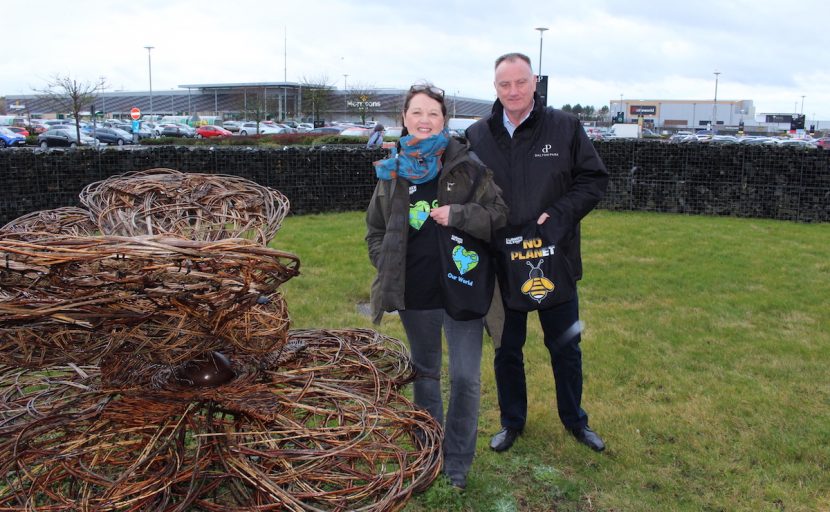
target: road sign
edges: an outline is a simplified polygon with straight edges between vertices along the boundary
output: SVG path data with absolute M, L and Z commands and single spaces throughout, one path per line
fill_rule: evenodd
M 133 107 L 130 112 L 130 115 L 133 120 L 139 120 L 141 116 L 141 112 L 139 108 L 135 107 Z

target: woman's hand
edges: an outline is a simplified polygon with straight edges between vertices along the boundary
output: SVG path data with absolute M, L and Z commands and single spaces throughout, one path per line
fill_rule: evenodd
M 431 210 L 429 215 L 434 221 L 440 225 L 444 226 L 448 226 L 450 211 L 450 205 L 444 205 Z

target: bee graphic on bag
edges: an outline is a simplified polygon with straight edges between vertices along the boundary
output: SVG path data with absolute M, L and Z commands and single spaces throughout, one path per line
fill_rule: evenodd
M 521 287 L 521 292 L 529 296 L 540 303 L 548 294 L 553 291 L 555 287 L 553 282 L 545 277 L 544 273 L 540 267 L 544 260 L 541 258 L 535 267 L 530 261 L 525 262 L 531 269 L 529 272 L 528 280 L 523 283 Z

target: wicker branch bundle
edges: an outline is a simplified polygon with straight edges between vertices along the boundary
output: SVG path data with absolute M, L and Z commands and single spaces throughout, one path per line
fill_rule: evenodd
M 57 236 L 33 242 L 0 235 L 0 274 L 3 284 L 0 306 L 0 362 L 26 366 L 46 366 L 68 362 L 83 364 L 94 362 L 114 351 L 122 351 L 123 356 L 144 354 L 159 362 L 174 363 L 208 351 L 226 349 L 236 352 L 262 354 L 275 350 L 285 339 L 288 328 L 288 313 L 276 289 L 284 282 L 299 273 L 299 260 L 293 254 L 263 247 L 252 241 L 238 239 L 209 242 L 157 237 L 74 237 Z
M 98 229 L 87 210 L 74 207 L 66 207 L 50 210 L 36 211 L 20 217 L 8 223 L 0 229 L 0 233 L 16 233 L 27 234 L 32 238 L 37 238 L 34 233 L 62 234 L 78 236 L 87 236 L 95 234 Z
M 289 208 L 289 200 L 279 192 L 236 176 L 184 173 L 172 169 L 156 168 L 144 171 L 116 176 L 88 185 L 80 194 L 81 203 L 88 208 L 103 234 L 130 236 L 173 234 L 194 240 L 220 240 L 230 238 L 250 238 L 264 245 L 274 238 Z
M 266 247 L 288 211 L 288 201 L 280 193 L 232 176 L 185 174 L 167 168 L 114 177 L 88 186 L 80 197 L 91 212 L 70 208 L 30 214 L 0 229 L 0 476 L 0 511 L 268 511 L 392 511 L 401 509 L 410 495 L 430 485 L 441 469 L 441 427 L 425 412 L 408 402 L 398 390 L 415 375 L 403 343 L 370 330 L 308 330 L 289 332 L 289 315 L 278 286 L 299 273 L 299 260 L 295 255 Z
M 283 372 L 274 367 L 255 382 L 238 379 L 217 388 L 158 390 L 123 390 L 117 397 L 101 387 L 100 374 L 95 367 L 54 367 L 46 377 L 42 372 L 7 369 L 0 374 L 6 392 L 0 410 L 0 472 L 6 475 L 10 492 L 0 498 L 0 508 L 12 508 L 32 496 L 44 497 L 37 510 L 187 510 L 187 505 L 206 510 L 298 510 L 399 510 L 411 494 L 426 487 L 440 472 L 440 428 L 427 413 L 416 409 L 378 374 L 362 371 L 367 360 L 382 360 L 401 349 L 397 341 L 367 330 L 301 331 L 292 334 L 289 345 L 305 344 L 283 363 Z M 347 379 L 330 379 L 329 370 L 336 364 Z M 401 383 L 411 377 L 411 367 L 397 375 Z M 84 508 L 76 508 L 79 496 L 85 496 Z M 275 354 L 269 359 L 272 365 L 281 358 Z

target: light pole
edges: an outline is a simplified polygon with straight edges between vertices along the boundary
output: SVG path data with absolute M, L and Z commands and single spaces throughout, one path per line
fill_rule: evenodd
M 539 60 L 539 64 L 537 72 L 538 77 L 542 77 L 541 69 L 542 57 L 542 53 L 543 33 L 549 29 L 546 27 L 538 27 L 534 29 L 540 32 L 540 41 Z
M 623 118 L 622 122 L 625 122 L 625 118 L 623 102 L 623 93 L 620 93 L 620 112 L 623 113 Z
M 149 81 L 150 103 L 150 113 L 152 116 L 153 110 L 153 102 L 152 81 L 152 77 L 151 54 L 151 50 L 155 48 L 152 46 L 146 46 L 144 47 L 148 52 L 148 65 Z
M 712 124 L 712 129 L 713 133 L 716 132 L 717 118 L 717 96 L 718 80 L 720 72 L 716 70 L 714 73 L 716 79 L 715 84 L 715 90 L 713 107 Z
M 802 95 L 801 98 L 802 100 L 801 105 L 801 109 L 800 113 L 803 114 L 804 112 L 804 101 L 805 95 Z
M 105 82 L 105 78 L 104 76 L 100 76 L 99 78 L 101 82 L 101 86 L 102 114 L 102 119 L 106 119 L 105 100 L 104 94 Z M 93 111 L 93 115 L 94 117 L 94 113 Z

